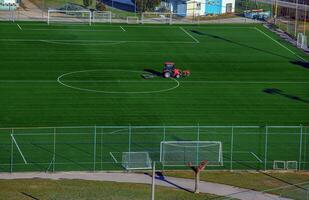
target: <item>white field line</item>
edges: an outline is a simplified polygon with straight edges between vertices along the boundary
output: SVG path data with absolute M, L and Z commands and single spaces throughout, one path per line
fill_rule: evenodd
M 94 30 L 78 29 L 36 29 L 28 28 L 23 30 L 30 31 L 69 31 L 84 32 L 119 32 L 119 30 Z
M 76 43 L 77 42 L 87 42 L 91 44 L 92 43 L 131 43 L 148 43 L 159 44 L 163 43 L 180 44 L 195 44 L 196 42 L 178 41 L 143 41 L 133 40 L 129 41 L 125 40 L 124 41 L 118 40 L 114 41 L 116 40 L 55 40 L 37 39 L 0 39 L 0 41 L 9 42 L 43 42 L 47 43 L 52 42 L 72 42 L 72 44 Z
M 18 144 L 15 139 L 14 135 L 11 135 L 11 137 L 20 154 L 25 164 L 29 164 L 28 163 L 23 154 Z
M 18 28 L 21 30 L 23 30 L 19 24 L 17 24 Z
M 261 163 L 263 163 L 263 161 L 253 152 L 249 152 Z
M 288 51 L 294 55 L 295 55 L 301 59 L 302 60 L 306 62 L 307 62 L 305 58 L 304 60 L 304 58 L 300 56 L 296 53 L 285 46 L 276 40 L 274 39 L 266 33 L 258 28 L 256 26 L 255 29 L 256 30 L 265 36 L 270 39 L 277 44 Z
M 125 30 L 121 25 L 120 28 L 124 31 L 122 32 L 126 32 L 126 28 Z
M 110 156 L 111 156 L 115 163 L 118 163 L 117 159 L 115 158 L 112 152 L 110 152 Z
M 309 84 L 309 81 L 178 81 L 182 84 L 189 83 L 193 83 L 200 84 L 198 83 L 207 84 Z M 79 80 L 65 81 L 65 80 L 61 82 L 68 83 L 170 83 L 166 81 L 160 81 L 142 80 L 138 81 L 124 80 L 111 80 L 113 81 L 105 80 Z M 53 83 L 57 82 L 57 80 L 0 80 L 0 83 Z
M 197 43 L 200 43 L 199 40 L 198 40 L 188 32 L 183 28 L 182 27 L 178 27 L 191 38 Z

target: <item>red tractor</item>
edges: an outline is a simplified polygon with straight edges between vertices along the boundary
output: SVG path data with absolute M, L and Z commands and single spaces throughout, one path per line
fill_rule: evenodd
M 190 75 L 190 71 L 188 70 L 183 70 L 183 71 L 175 67 L 175 64 L 172 62 L 165 62 L 164 67 L 162 73 L 163 77 L 166 78 L 171 78 L 169 77 L 176 78 L 185 77 Z

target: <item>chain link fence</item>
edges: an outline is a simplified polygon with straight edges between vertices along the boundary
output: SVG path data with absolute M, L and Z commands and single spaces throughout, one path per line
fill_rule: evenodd
M 289 170 L 305 170 L 309 169 L 308 147 L 309 141 L 308 135 L 309 131 L 309 127 L 303 126 L 93 126 L 91 127 L 66 127 L 32 128 L 0 129 L 1 141 L 0 162 L 0 171 L 5 172 L 34 171 L 89 171 L 112 170 L 123 170 L 122 163 L 122 158 L 123 152 L 147 152 L 151 160 L 160 162 L 160 143 L 163 141 L 219 141 L 222 145 L 222 150 L 223 164 L 219 166 L 212 166 L 208 169 L 225 170 L 270 170 L 274 169 Z M 170 167 L 162 165 L 158 168 L 165 169 L 188 169 L 186 166 Z M 201 159 L 198 161 L 207 160 L 207 157 Z

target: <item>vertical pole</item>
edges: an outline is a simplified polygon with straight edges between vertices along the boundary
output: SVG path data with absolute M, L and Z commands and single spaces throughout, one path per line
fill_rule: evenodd
M 294 33 L 295 38 L 297 36 L 297 32 L 298 20 L 298 0 L 296 0 L 295 16 L 295 26 L 294 30 L 295 28 Z
M 56 156 L 56 128 L 54 128 L 54 132 L 53 145 L 53 172 L 55 172 L 55 168 Z
M 164 124 L 163 131 L 163 141 L 167 140 L 166 139 L 166 128 Z
M 47 22 L 48 26 L 50 23 L 50 13 L 48 9 Z
M 13 157 L 14 153 L 13 152 L 14 148 L 13 144 L 13 140 L 12 136 L 14 131 L 13 130 L 12 128 L 11 133 L 11 156 L 10 169 L 10 173 L 14 172 L 13 171 L 13 161 L 14 163 Z
M 230 157 L 230 171 L 234 170 L 233 169 L 233 151 L 234 137 L 234 126 L 232 126 L 231 135 L 231 142 Z
M 302 135 L 303 129 L 302 130 L 303 126 L 301 124 L 300 126 L 300 134 L 299 149 L 299 163 L 298 167 L 299 165 L 299 170 L 301 170 L 301 166 L 302 156 L 302 139 L 303 133 Z
M 197 142 L 196 157 L 196 165 L 200 164 L 199 163 L 199 148 L 200 134 L 200 129 L 199 124 L 198 122 L 197 131 Z
M 93 157 L 93 170 L 95 173 L 96 167 L 96 124 L 94 127 L 94 140 L 93 149 L 94 147 L 93 152 L 94 152 Z
M 155 178 L 156 164 L 154 160 L 152 170 L 152 189 L 151 200 L 155 200 Z
M 100 147 L 101 153 L 101 170 L 103 170 L 103 136 L 104 130 L 105 129 L 101 128 L 101 134 L 100 141 L 101 149 Z
M 303 33 L 305 36 L 306 34 L 306 25 L 307 19 L 306 21 L 307 17 L 307 4 L 306 6 L 304 1 L 305 10 L 304 13 L 304 23 L 303 28 L 304 26 Z
M 266 171 L 267 167 L 267 152 L 268 148 L 267 150 L 268 142 L 268 127 L 266 124 L 265 135 L 265 142 L 264 157 L 264 171 Z

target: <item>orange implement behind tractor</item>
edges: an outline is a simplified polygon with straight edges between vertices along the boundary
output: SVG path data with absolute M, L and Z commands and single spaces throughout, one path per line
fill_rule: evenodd
M 183 70 L 183 71 L 175 67 L 175 64 L 172 62 L 165 62 L 164 67 L 162 73 L 163 77 L 166 78 L 178 78 L 188 76 L 190 75 L 190 71 L 188 70 Z

